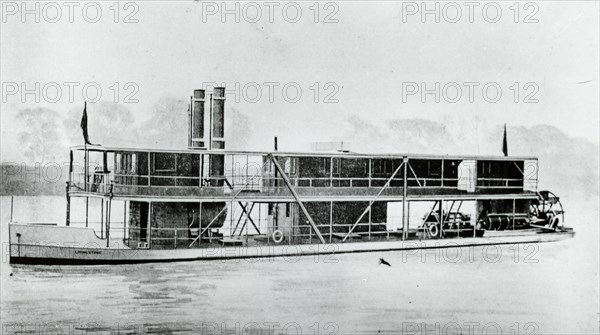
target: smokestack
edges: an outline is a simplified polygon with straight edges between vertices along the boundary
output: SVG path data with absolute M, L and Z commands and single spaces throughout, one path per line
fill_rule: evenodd
M 204 122 L 205 106 L 204 108 L 205 100 L 205 90 L 201 89 L 195 89 L 193 95 L 191 105 L 192 110 L 191 113 L 191 146 L 195 148 L 201 148 L 205 149 L 206 145 L 204 137 Z
M 225 149 L 224 128 L 224 114 L 225 92 L 225 87 L 215 87 L 213 92 L 212 99 L 212 114 L 211 137 L 211 149 Z

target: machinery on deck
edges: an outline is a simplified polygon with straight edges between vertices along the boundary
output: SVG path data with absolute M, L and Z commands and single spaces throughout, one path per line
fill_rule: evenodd
M 471 222 L 471 216 L 458 211 L 450 212 L 442 211 L 444 217 L 440 218 L 440 210 L 436 210 L 426 215 L 423 219 L 422 229 L 426 237 L 432 238 L 465 237 L 483 237 L 485 230 L 475 227 Z

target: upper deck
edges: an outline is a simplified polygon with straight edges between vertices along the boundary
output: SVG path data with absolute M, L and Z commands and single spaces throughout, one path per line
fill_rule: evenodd
M 69 193 L 74 196 L 102 196 L 110 193 L 114 197 L 133 199 L 155 199 L 152 201 L 227 201 L 288 202 L 294 201 L 293 191 L 305 201 L 362 201 L 376 198 L 381 201 L 401 201 L 405 196 L 411 200 L 426 200 L 444 198 L 465 200 L 515 198 L 535 198 L 537 189 L 537 157 L 473 156 L 398 154 L 366 154 L 346 152 L 268 152 L 209 150 L 167 150 L 89 146 L 71 147 L 71 167 Z

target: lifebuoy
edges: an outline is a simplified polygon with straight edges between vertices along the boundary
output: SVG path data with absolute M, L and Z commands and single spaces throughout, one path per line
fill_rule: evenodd
M 279 230 L 275 230 L 272 234 L 272 238 L 275 243 L 279 243 L 283 241 L 284 236 L 282 232 Z
M 429 233 L 431 237 L 438 237 L 439 231 L 438 226 L 434 224 L 432 225 L 430 225 L 428 229 L 429 229 Z

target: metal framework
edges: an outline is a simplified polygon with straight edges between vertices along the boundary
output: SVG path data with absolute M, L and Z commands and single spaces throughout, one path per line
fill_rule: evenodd
M 290 216 L 289 244 L 295 238 L 306 238 L 311 244 L 313 232 L 321 244 L 332 243 L 332 236 L 341 237 L 341 242 L 346 242 L 368 214 L 368 231 L 361 234 L 368 234 L 369 239 L 384 231 L 373 231 L 372 215 L 374 202 L 402 202 L 402 241 L 409 238 L 409 221 L 410 201 L 435 201 L 427 217 L 438 208 L 439 215 L 440 237 L 444 235 L 444 226 L 448 221 L 457 202 L 459 212 L 465 200 L 512 200 L 512 228 L 515 228 L 515 199 L 538 199 L 539 193 L 524 191 L 525 174 L 516 161 L 537 161 L 532 157 L 491 157 L 412 155 L 387 154 L 371 155 L 348 153 L 301 153 L 199 150 L 154 150 L 126 148 L 87 147 L 73 147 L 72 151 L 84 150 L 84 163 L 83 174 L 74 171 L 71 161 L 67 198 L 69 207 L 71 197 L 81 196 L 86 198 L 86 227 L 88 220 L 87 200 L 91 197 L 101 197 L 101 237 L 106 239 L 108 247 L 111 236 L 110 225 L 113 199 L 124 200 L 123 238 L 135 228 L 127 228 L 127 202 L 140 201 L 149 203 L 149 222 L 153 220 L 154 202 L 224 202 L 229 204 L 219 210 L 206 226 L 202 226 L 202 211 L 198 217 L 198 236 L 188 237 L 188 247 L 192 247 L 197 241 L 199 246 L 204 236 L 227 210 L 231 208 L 230 238 L 240 237 L 245 233 L 247 241 L 251 224 L 258 235 L 262 235 L 260 221 L 260 204 L 296 204 L 307 220 L 307 226 L 300 222 L 296 224 L 293 211 Z M 157 153 L 198 155 L 199 176 L 170 175 L 162 170 L 155 174 L 151 163 Z M 293 159 L 324 158 L 329 162 L 329 173 L 322 176 L 304 177 L 282 166 L 280 158 L 295 166 Z M 477 162 L 482 160 L 512 162 L 523 178 L 509 178 L 481 177 L 477 175 Z M 459 186 L 460 178 L 445 175 L 445 161 L 456 160 L 463 162 L 471 159 L 475 162 L 474 173 L 468 180 L 474 184 L 473 189 L 460 190 Z M 231 165 L 235 165 L 234 155 L 246 155 L 245 172 L 210 176 L 211 155 L 231 156 Z M 356 202 L 367 201 L 367 205 L 356 220 L 352 219 L 351 223 L 334 224 L 333 202 Z M 124 173 L 117 170 L 117 154 L 132 153 L 145 155 L 147 162 L 147 174 Z M 363 159 L 369 172 L 364 176 L 334 175 L 334 163 L 340 164 L 341 159 Z M 317 225 L 307 209 L 306 202 L 322 202 L 328 204 L 329 224 Z M 373 171 L 374 161 L 381 160 L 401 161 L 391 174 Z M 421 174 L 423 164 L 412 166 L 412 160 L 434 160 L 440 170 L 437 178 L 426 172 Z M 90 152 L 102 152 L 104 168 L 100 171 L 90 172 Z M 149 223 L 146 229 L 148 248 L 152 245 L 152 230 L 173 230 L 174 247 L 177 247 L 178 233 L 182 228 L 154 228 Z M 257 178 L 249 174 L 249 155 L 264 159 Z M 114 172 L 107 171 L 107 153 L 114 154 Z M 233 228 L 233 202 L 237 202 L 241 211 Z M 255 204 L 259 204 L 259 223 L 255 222 L 252 216 Z M 294 228 L 309 227 L 310 234 L 294 233 Z M 452 201 L 448 213 L 443 210 L 444 201 Z M 169 186 L 157 185 L 155 180 L 169 181 Z M 322 233 L 323 227 L 329 230 L 327 242 Z M 278 221 L 279 211 L 275 205 L 274 220 Z M 191 231 L 196 219 L 194 213 L 192 222 L 187 229 Z M 67 224 L 70 224 L 70 212 L 67 206 Z M 515 180 L 523 184 L 519 187 L 512 186 Z M 390 230 L 386 228 L 385 237 L 390 239 Z M 339 227 L 348 227 L 342 236 Z M 237 178 L 245 181 L 245 185 L 237 184 Z M 196 186 L 187 186 L 196 180 L 200 180 Z M 397 176 L 403 170 L 401 182 Z M 271 243 L 271 237 L 267 234 L 267 243 Z M 267 167 L 271 168 L 270 173 L 265 173 Z M 102 174 L 100 178 L 94 178 L 98 173 Z M 502 192 L 487 192 L 492 189 Z M 212 184 L 212 180 L 223 182 Z M 154 239 L 164 240 L 165 236 Z M 145 182 L 136 184 L 140 179 Z M 114 179 L 109 183 L 110 175 Z M 460 236 L 460 225 L 457 230 Z

